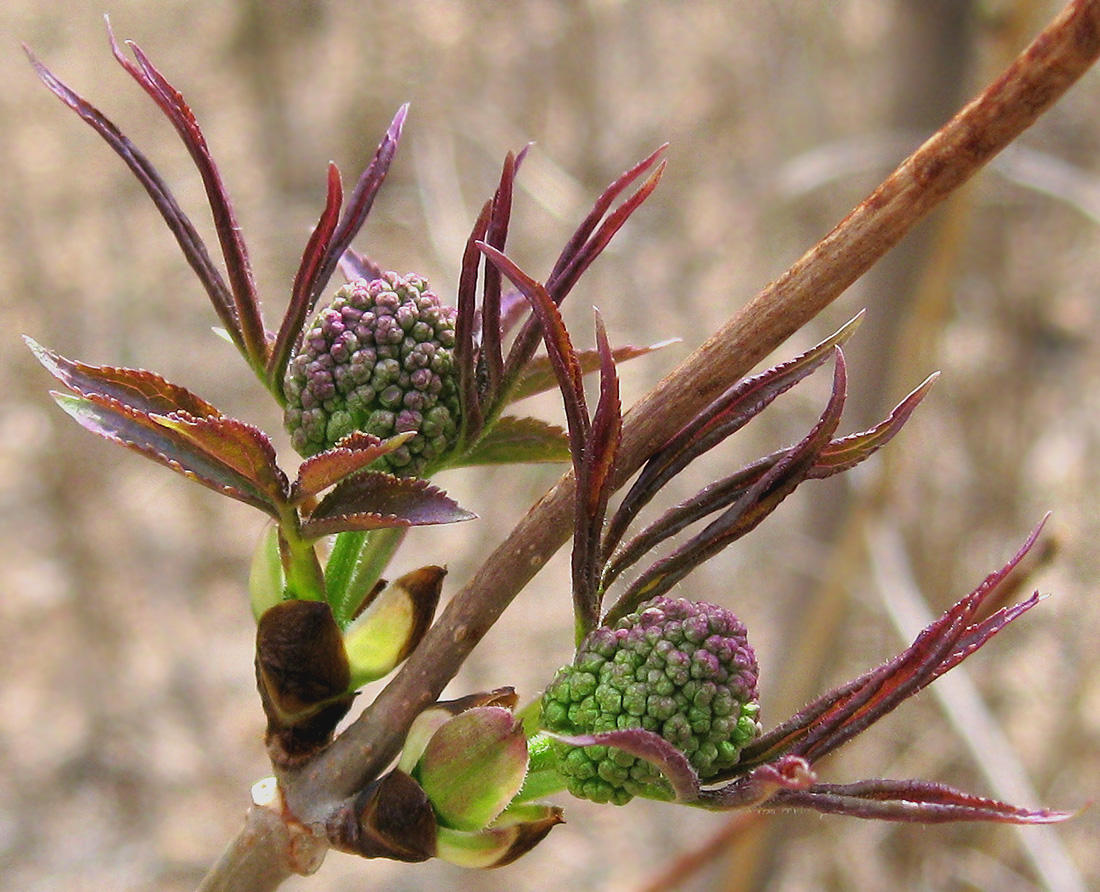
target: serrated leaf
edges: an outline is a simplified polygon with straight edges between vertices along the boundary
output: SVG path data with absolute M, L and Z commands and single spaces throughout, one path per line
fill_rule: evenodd
M 556 305 L 544 286 L 529 276 L 504 254 L 486 242 L 478 242 L 478 246 L 490 261 L 521 291 L 531 304 L 532 310 L 541 327 L 544 342 L 563 399 L 575 469 L 579 469 L 590 422 L 585 397 L 582 372 L 569 335 Z
M 54 398 L 58 405 L 86 429 L 139 453 L 218 492 L 263 510 L 278 521 L 280 515 L 279 508 L 265 487 L 238 472 L 235 468 L 200 448 L 178 431 L 162 423 L 163 416 L 152 416 L 105 396 L 96 395 L 85 397 L 54 393 Z M 205 419 L 214 424 L 227 420 L 223 418 Z
M 986 577 L 980 585 L 925 628 L 905 651 L 886 663 L 827 693 L 811 703 L 790 719 L 743 748 L 740 763 L 734 770 L 739 772 L 789 753 L 814 761 L 822 758 L 884 716 L 972 654 L 1009 624 L 1042 600 L 1038 593 L 1013 606 L 1002 608 L 981 621 L 976 619 L 986 604 L 1029 552 L 1046 522 L 1045 518 L 1006 565 Z
M 516 384 L 508 396 L 509 403 L 548 391 L 556 386 L 556 380 L 548 356 L 540 355 L 531 360 L 520 375 Z M 682 342 L 680 338 L 672 338 L 643 347 L 626 345 L 613 349 L 612 354 L 616 364 L 647 355 L 671 345 Z M 600 358 L 598 349 L 579 351 L 577 357 L 581 367 L 582 373 L 586 375 L 598 370 L 600 366 Z
M 473 519 L 477 516 L 462 508 L 441 490 L 419 478 L 400 478 L 383 472 L 364 471 L 338 484 L 320 503 L 303 524 L 302 534 L 307 540 L 347 530 L 368 530 L 399 526 L 433 525 Z
M 257 428 L 242 421 L 225 416 L 213 418 L 196 418 L 180 413 L 169 415 L 150 415 L 152 419 L 162 426 L 178 433 L 199 451 L 248 480 L 261 491 L 272 505 L 282 504 L 286 498 L 288 483 L 285 475 L 277 465 L 275 450 L 267 436 Z
M 568 435 L 562 428 L 531 417 L 503 416 L 496 422 L 488 433 L 453 466 L 495 465 L 499 464 L 567 462 L 571 459 Z
M 1023 808 L 1004 802 L 974 795 L 942 784 L 912 780 L 876 779 L 849 784 L 817 784 L 805 790 L 780 790 L 765 803 L 765 807 L 782 809 L 795 807 L 811 809 L 822 813 L 844 815 L 868 819 L 931 824 L 965 821 L 975 821 L 1026 825 L 1056 823 L 1070 818 L 1073 813 L 1042 809 Z
M 631 584 L 604 618 L 605 624 L 616 621 L 635 609 L 641 601 L 663 594 L 703 562 L 718 553 L 729 544 L 752 530 L 807 478 L 821 452 L 828 446 L 840 420 L 845 398 L 846 374 L 842 351 L 835 347 L 836 363 L 831 397 L 820 419 L 807 436 L 762 476 L 729 508 L 702 531 L 672 553 L 653 564 Z
M 41 364 L 58 380 L 71 390 L 84 397 L 100 395 L 141 412 L 165 414 L 182 411 L 196 417 L 216 417 L 222 415 L 215 407 L 188 390 L 172 383 L 157 374 L 145 370 L 104 366 L 95 366 L 68 359 L 44 347 L 25 335 L 24 340 Z
M 843 344 L 855 331 L 862 320 L 861 312 L 831 336 L 795 358 L 769 369 L 758 375 L 738 381 L 715 400 L 705 407 L 650 457 L 611 518 L 604 538 L 603 553 L 605 558 L 618 545 L 630 524 L 663 486 L 696 459 L 725 440 L 762 412 L 778 397 L 825 363 L 834 349 Z
M 416 432 L 405 432 L 385 441 L 364 432 L 354 432 L 340 441 L 336 446 L 307 459 L 300 465 L 297 478 L 291 490 L 291 504 L 298 504 L 364 469 L 381 457 L 395 450 L 414 436 Z

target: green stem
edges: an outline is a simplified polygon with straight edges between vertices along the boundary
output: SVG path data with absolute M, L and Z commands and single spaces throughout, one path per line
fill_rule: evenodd
M 312 543 L 302 538 L 299 532 L 296 515 L 293 519 L 285 521 L 279 525 L 279 549 L 285 574 L 287 591 L 291 598 L 303 600 L 325 600 L 325 582 L 318 558 Z
M 557 760 L 552 748 L 550 738 L 542 733 L 537 733 L 528 740 L 529 766 L 523 786 L 512 802 L 519 803 L 541 799 L 565 789 L 567 784 L 557 769 Z
M 374 530 L 368 533 L 346 532 L 338 536 L 326 569 L 325 581 L 334 616 L 341 628 L 346 628 L 374 587 L 405 537 L 407 530 L 404 526 Z
M 334 606 L 344 600 L 361 553 L 368 536 L 367 531 L 347 531 L 336 535 L 324 572 L 327 596 Z

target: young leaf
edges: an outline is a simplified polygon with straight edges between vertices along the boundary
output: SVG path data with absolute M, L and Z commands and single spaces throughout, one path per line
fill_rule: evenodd
M 782 754 L 791 753 L 813 761 L 823 757 L 887 714 L 975 651 L 1012 621 L 1037 604 L 1040 599 L 1037 594 L 1013 607 L 1004 608 L 984 620 L 975 622 L 975 616 L 1030 550 L 1045 522 L 1045 517 L 1020 549 L 1004 567 L 986 577 L 982 584 L 923 630 L 906 650 L 885 664 L 818 698 L 789 720 L 745 747 L 737 771 L 769 761 Z
M 108 118 L 58 79 L 24 46 L 26 52 L 39 78 L 62 102 L 75 112 L 99 134 L 127 165 L 149 195 L 176 239 L 186 259 L 205 288 L 220 320 L 236 346 L 244 352 L 245 346 L 232 295 L 220 272 L 214 264 L 201 237 L 153 165 Z
M 226 416 L 214 418 L 193 418 L 180 412 L 164 416 L 151 416 L 156 423 L 179 434 L 197 450 L 244 478 L 262 491 L 271 505 L 282 505 L 286 499 L 288 481 L 276 462 L 276 454 L 268 437 L 256 427 Z
M 790 452 L 784 449 L 756 461 L 730 476 L 709 485 L 695 495 L 669 510 L 606 558 L 603 583 L 606 588 L 626 569 L 633 565 L 660 543 L 676 535 L 685 528 L 711 514 L 732 504 Z M 821 453 L 806 479 L 822 479 L 849 470 L 878 451 L 901 429 L 937 378 L 934 374 L 907 396 L 882 422 L 870 429 L 833 440 Z M 605 549 L 614 544 L 613 535 L 622 532 L 623 526 L 618 525 L 605 536 Z
M 266 372 L 268 387 L 283 401 L 284 380 L 293 349 L 307 320 L 317 282 L 336 228 L 342 203 L 342 184 L 339 170 L 334 163 L 329 164 L 327 181 L 326 204 L 321 216 L 306 245 L 292 288 L 290 301 L 274 343 Z
M 197 421 L 189 416 L 156 416 L 134 409 L 108 397 L 97 395 L 82 397 L 53 393 L 57 404 L 86 429 L 129 448 L 218 492 L 258 508 L 277 520 L 281 519 L 281 498 L 277 498 L 271 486 L 271 471 L 260 466 L 256 480 L 240 472 L 235 466 L 240 456 L 235 454 L 228 461 L 208 451 L 209 444 L 201 445 L 164 422 L 170 418 Z M 203 420 L 215 431 L 221 426 L 246 425 L 220 416 Z M 232 442 L 239 432 L 226 433 L 226 439 Z M 212 435 L 212 441 L 219 439 L 218 435 Z
M 568 435 L 563 429 L 535 418 L 526 417 L 504 416 L 495 422 L 493 426 L 475 446 L 449 466 L 454 467 L 519 463 L 569 462 L 571 456 Z
M 30 337 L 24 336 L 25 342 L 42 365 L 58 380 L 71 390 L 85 397 L 103 396 L 139 412 L 165 414 L 181 411 L 195 417 L 216 417 L 221 415 L 214 406 L 182 387 L 173 384 L 157 374 L 143 370 L 105 366 L 94 366 L 68 359 L 40 345 Z
M 574 747 L 601 746 L 613 747 L 655 765 L 668 781 L 677 802 L 690 803 L 699 798 L 700 786 L 698 775 L 685 754 L 658 734 L 641 728 L 618 730 L 578 735 L 567 735 L 545 732 L 551 738 Z
M 861 313 L 828 338 L 794 359 L 776 366 L 756 376 L 739 381 L 698 414 L 650 458 L 613 515 L 604 539 L 603 554 L 605 559 L 618 544 L 627 528 L 658 491 L 689 464 L 736 432 L 770 405 L 773 401 L 822 365 L 832 353 L 854 333 L 862 318 Z
M 382 277 L 385 270 L 371 259 L 349 247 L 344 252 L 341 256 L 338 264 L 342 273 L 348 281 L 361 280 L 371 281 Z
M 333 448 L 317 454 L 303 461 L 299 468 L 298 476 L 291 490 L 291 503 L 297 505 L 369 466 L 380 457 L 394 451 L 414 436 L 414 431 L 400 434 L 385 441 L 364 432 L 354 432 Z
M 583 456 L 583 446 L 588 434 L 589 420 L 583 385 L 583 375 L 567 330 L 554 302 L 544 287 L 525 273 L 500 251 L 484 242 L 478 242 L 478 247 L 516 286 L 530 302 L 543 334 L 550 362 L 562 393 L 575 469 L 579 469 Z
M 1037 824 L 1056 823 L 1071 817 L 1071 813 L 1042 809 L 1025 809 L 1003 802 L 973 795 L 941 784 L 911 780 L 876 779 L 849 784 L 816 784 L 804 790 L 780 790 L 760 806 L 771 809 L 805 808 L 824 813 L 898 822 L 939 823 L 966 821 L 977 821 L 1016 824 Z
M 536 356 L 526 367 L 507 397 L 511 403 L 553 389 L 557 383 L 549 358 L 545 356 Z M 680 342 L 681 338 L 670 338 L 645 347 L 626 345 L 612 350 L 612 355 L 616 365 L 648 354 Z M 577 357 L 583 374 L 587 375 L 600 369 L 600 356 L 597 349 L 578 352 Z
M 653 164 L 667 146 L 662 146 L 648 157 L 623 174 L 604 191 L 563 250 L 544 287 L 555 305 L 560 305 L 581 275 L 602 251 L 625 222 L 656 188 L 664 169 L 663 161 L 658 167 L 636 191 L 605 219 L 604 217 L 614 200 Z M 500 393 L 508 394 L 516 380 L 531 359 L 541 338 L 539 317 L 529 319 L 517 335 L 508 353 L 502 378 Z
M 699 565 L 754 528 L 769 514 L 806 478 L 821 452 L 829 443 L 839 423 L 844 403 L 846 375 L 842 352 L 837 348 L 832 396 L 819 421 L 806 437 L 753 485 L 733 506 L 696 536 L 668 556 L 656 562 L 631 584 L 604 618 L 605 623 L 614 622 L 631 612 L 642 601 L 665 593 Z
M 199 171 L 204 184 L 232 290 L 235 323 L 244 352 L 253 368 L 262 370 L 266 361 L 268 347 L 255 286 L 245 244 L 228 195 L 195 116 L 183 97 L 152 64 L 136 44 L 127 42 L 137 60 L 137 66 L 126 58 L 115 39 L 108 21 L 108 32 L 112 50 L 117 61 L 145 90 L 173 124 Z
M 343 481 L 326 496 L 302 524 L 302 535 L 309 540 L 345 530 L 368 530 L 400 526 L 415 526 L 448 523 L 472 519 L 476 516 L 462 508 L 444 493 L 424 480 L 415 478 L 400 478 L 381 472 L 365 471 Z

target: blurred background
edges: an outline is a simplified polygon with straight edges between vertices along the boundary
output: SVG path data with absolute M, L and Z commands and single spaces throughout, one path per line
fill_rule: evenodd
M 118 37 L 136 40 L 191 102 L 235 200 L 270 321 L 281 313 L 303 245 L 323 203 L 325 163 L 336 160 L 348 184 L 364 166 L 399 103 L 413 103 L 400 153 L 357 246 L 389 269 L 420 272 L 451 299 L 464 240 L 507 151 L 536 143 L 521 175 L 509 253 L 540 278 L 607 181 L 667 140 L 669 166 L 661 186 L 574 292 L 567 314 L 579 343 L 590 343 L 591 304 L 600 306 L 615 342 L 647 343 L 674 336 L 683 342 L 622 369 L 628 405 L 821 236 L 1030 39 L 1062 4 L 1045 0 L 837 0 L 833 2 L 459 2 L 128 0 L 58 4 L 9 0 L 0 7 L 0 393 L 0 791 L 0 888 L 15 890 L 191 890 L 240 824 L 251 783 L 268 773 L 252 667 L 253 625 L 244 586 L 261 516 L 79 430 L 48 399 L 49 378 L 19 342 L 20 333 L 84 361 L 152 368 L 231 413 L 276 433 L 284 463 L 293 464 L 276 409 L 228 346 L 210 333 L 214 313 L 145 194 L 106 145 L 41 87 L 17 46 L 22 41 L 141 145 L 210 239 L 200 180 L 171 128 L 111 57 L 101 16 L 109 11 Z M 844 432 L 868 425 L 934 369 L 944 372 L 933 393 L 882 457 L 841 481 L 807 484 L 762 527 L 683 583 L 682 593 L 732 606 L 747 624 L 761 660 L 764 725 L 777 723 L 811 697 L 900 651 L 917 628 L 1001 566 L 1047 510 L 1055 511 L 1020 593 L 1039 588 L 1054 596 L 932 689 L 820 766 L 825 780 L 918 776 L 1027 804 L 1078 810 L 1100 794 L 1100 527 L 1100 300 L 1100 75 L 1093 71 L 1025 137 L 775 357 L 793 356 L 866 306 L 869 315 L 850 347 L 852 395 Z M 568 822 L 522 862 L 495 873 L 330 857 L 317 876 L 286 883 L 287 890 L 429 889 L 616 890 L 1070 890 L 1100 885 L 1100 819 L 1095 808 L 1056 828 L 908 827 L 804 814 L 732 818 L 637 801 L 619 810 L 566 801 Z M 571 655 L 566 560 L 559 554 L 479 647 L 450 690 L 457 695 L 509 683 L 530 699 Z M 413 534 L 394 570 L 446 562 L 453 592 L 562 470 L 544 467 L 447 474 L 438 481 L 482 520 Z M 822 408 L 828 374 L 789 395 L 685 480 L 679 495 L 801 436 Z M 531 411 L 561 417 L 549 398 Z

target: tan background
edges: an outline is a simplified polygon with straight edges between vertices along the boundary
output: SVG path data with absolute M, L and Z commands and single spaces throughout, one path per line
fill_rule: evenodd
M 136 40 L 192 102 L 235 199 L 271 320 L 281 310 L 303 242 L 320 209 L 325 162 L 336 159 L 350 183 L 402 101 L 413 106 L 399 158 L 358 245 L 391 269 L 419 271 L 450 297 L 462 242 L 507 150 L 537 142 L 522 178 L 511 252 L 539 276 L 606 181 L 664 141 L 671 141 L 665 182 L 569 301 L 578 341 L 589 342 L 590 305 L 599 304 L 618 342 L 683 337 L 684 344 L 623 370 L 628 403 L 823 233 L 915 143 L 1017 50 L 1059 3 L 850 0 L 839 2 L 333 2 L 127 2 L 108 4 L 118 36 Z M 144 194 L 99 139 L 39 86 L 16 44 L 21 39 L 144 147 L 199 225 L 207 227 L 199 181 L 171 129 L 109 55 L 98 1 L 59 5 L 9 0 L 0 9 L 0 394 L 0 888 L 15 890 L 191 890 L 240 821 L 250 784 L 265 773 L 244 580 L 261 517 L 79 431 L 47 399 L 48 379 L 17 340 L 21 332 L 86 361 L 151 367 L 243 418 L 277 431 L 278 416 L 230 350 L 208 331 L 214 315 Z M 981 178 L 967 195 L 783 352 L 786 357 L 866 305 L 871 315 L 855 342 L 850 430 L 937 368 L 945 375 L 884 463 L 841 486 L 810 484 L 761 529 L 686 582 L 683 592 L 733 606 L 748 624 L 762 660 L 765 722 L 902 647 L 883 602 L 912 583 L 937 613 L 1002 562 L 1048 508 L 1057 551 L 1029 583 L 1055 595 L 966 666 L 982 697 L 965 722 L 987 721 L 1009 739 L 1002 757 L 981 729 L 976 757 L 929 692 L 822 767 L 830 781 L 882 775 L 930 777 L 992 795 L 980 762 L 1023 767 L 1044 804 L 1076 809 L 1100 793 L 1099 485 L 1100 275 L 1100 81 L 1094 72 L 1023 141 L 1027 150 Z M 1049 865 L 1036 869 L 1011 827 L 908 828 L 802 814 L 768 821 L 754 844 L 726 850 L 679 889 L 1069 889 Z M 333 855 L 316 878 L 287 883 L 287 889 L 643 889 L 667 866 L 721 832 L 725 818 L 639 802 L 619 810 L 567 803 L 569 823 L 516 867 L 478 875 L 442 865 L 400 866 Z M 559 557 L 476 652 L 455 693 L 510 683 L 531 697 L 569 655 L 567 575 Z M 401 563 L 447 562 L 456 585 L 556 476 L 554 470 L 451 475 L 440 481 L 484 519 L 466 528 L 418 533 Z M 689 482 L 698 484 L 797 437 L 821 407 L 824 378 L 793 394 Z M 849 510 L 885 471 L 889 486 L 869 525 L 877 542 L 899 536 L 908 560 L 887 565 L 880 587 L 865 549 L 833 562 Z M 1100 883 L 1100 826 L 1095 809 L 1034 842 L 1089 883 Z M 817 646 L 829 659 L 800 669 L 797 659 Z M 836 629 L 811 609 L 835 602 Z

